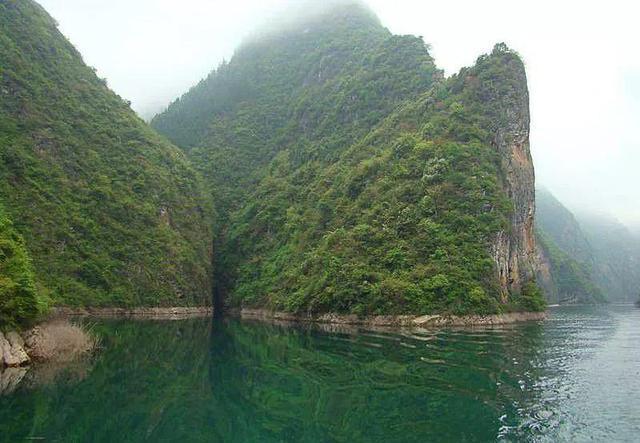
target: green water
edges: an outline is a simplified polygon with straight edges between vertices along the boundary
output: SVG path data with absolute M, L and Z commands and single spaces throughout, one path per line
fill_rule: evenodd
M 640 435 L 640 309 L 629 307 L 578 307 L 554 309 L 548 321 L 492 329 L 452 330 L 407 333 L 290 327 L 233 321 L 213 324 L 209 321 L 151 322 L 116 321 L 91 324 L 102 339 L 103 350 L 94 358 L 65 369 L 33 371 L 13 394 L 0 398 L 0 440 L 13 442 L 31 440 L 94 442 L 218 442 L 269 442 L 292 441 L 318 442 L 401 441 L 637 441 Z

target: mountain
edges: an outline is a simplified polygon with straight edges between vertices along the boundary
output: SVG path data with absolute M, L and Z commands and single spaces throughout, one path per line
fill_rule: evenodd
M 80 55 L 58 30 L 54 21 L 39 5 L 30 0 L 0 0 L 0 198 L 14 227 L 32 260 L 36 285 L 54 304 L 74 306 L 190 305 L 210 303 L 212 238 L 210 201 L 203 190 L 201 182 L 183 152 L 158 135 L 132 112 L 128 104 L 109 89 L 83 61 Z
M 593 248 L 580 224 L 573 213 L 562 204 L 551 192 L 544 188 L 538 188 L 536 191 L 536 226 L 554 241 L 560 249 L 564 251 L 575 259 L 592 267 L 594 263 Z
M 222 65 L 152 121 L 152 126 L 188 152 L 210 185 L 218 209 L 223 217 L 239 206 L 249 187 L 256 184 L 265 174 L 270 163 L 279 152 L 291 150 L 299 163 L 335 158 L 341 150 L 361 137 L 405 99 L 427 89 L 443 73 L 437 70 L 422 41 L 412 36 L 392 36 L 369 10 L 356 3 L 348 4 L 319 18 L 306 18 L 286 31 L 273 31 L 245 43 L 236 53 L 231 61 Z
M 591 303 L 604 301 L 606 297 L 603 290 L 595 281 L 595 258 L 592 246 L 575 217 L 568 209 L 547 190 L 539 187 L 536 192 L 536 232 L 540 264 L 539 268 L 538 281 L 544 288 L 549 300 L 556 303 Z
M 539 280 L 552 296 L 562 302 L 594 302 L 606 300 L 613 302 L 628 302 L 635 301 L 640 290 L 640 241 L 629 229 L 613 218 L 589 213 L 579 213 L 575 215 L 570 211 L 547 190 L 539 189 L 537 193 L 536 223 L 542 255 L 541 261 L 549 264 L 553 282 L 543 276 Z
M 153 120 L 151 125 L 183 149 L 206 180 L 216 203 L 219 230 L 216 251 L 216 291 L 220 300 L 233 307 L 258 307 L 300 313 L 332 312 L 365 314 L 498 312 L 509 309 L 541 309 L 540 296 L 533 282 L 536 250 L 533 226 L 534 202 L 534 174 L 529 148 L 529 108 L 525 68 L 518 55 L 503 45 L 451 78 L 445 79 L 420 37 L 392 35 L 365 6 L 344 1 L 341 5 L 245 43 L 234 56 Z
M 640 293 L 640 240 L 625 226 L 614 218 L 600 215 L 578 213 L 577 218 L 593 248 L 593 252 L 595 259 L 595 278 L 598 284 L 605 289 L 610 300 L 616 302 L 636 302 Z

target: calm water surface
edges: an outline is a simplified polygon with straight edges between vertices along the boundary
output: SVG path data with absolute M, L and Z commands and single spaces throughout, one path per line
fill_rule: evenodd
M 103 350 L 91 360 L 66 368 L 41 368 L 31 373 L 15 393 L 0 398 L 0 440 L 13 442 L 32 440 L 82 442 L 222 442 L 497 441 L 637 441 L 640 437 L 640 308 L 612 306 L 556 308 L 545 322 L 489 329 L 424 331 L 410 333 L 292 327 L 232 321 L 217 323 L 203 320 L 172 322 L 143 322 L 121 321 L 92 323 L 92 327 L 102 338 Z

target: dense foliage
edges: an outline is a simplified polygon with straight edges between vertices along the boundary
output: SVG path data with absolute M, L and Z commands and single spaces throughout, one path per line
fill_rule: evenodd
M 244 203 L 250 187 L 256 184 L 266 172 L 266 167 L 278 152 L 289 150 L 298 164 L 332 158 L 351 143 L 361 137 L 405 99 L 411 98 L 428 88 L 442 73 L 436 68 L 421 39 L 410 36 L 392 36 L 371 13 L 357 4 L 335 11 L 328 16 L 299 23 L 286 32 L 276 32 L 245 43 L 229 63 L 223 65 L 152 121 L 153 126 L 187 151 L 209 183 L 219 214 L 224 217 Z
M 499 300 L 495 264 L 489 254 L 490 244 L 498 232 L 508 230 L 512 204 L 504 190 L 500 159 L 493 143 L 494 131 L 508 119 L 515 98 L 524 88 L 519 84 L 524 68 L 518 56 L 500 44 L 491 55 L 481 57 L 476 65 L 445 81 L 422 41 L 414 36 L 392 36 L 363 7 L 350 5 L 263 39 L 246 43 L 233 58 L 152 121 L 155 128 L 183 147 L 208 180 L 220 212 L 219 262 L 217 282 L 234 306 L 260 306 L 295 312 L 336 312 L 366 314 L 421 312 L 488 313 L 511 308 L 521 309 L 519 293 L 506 303 Z M 530 290 L 531 298 L 543 299 L 540 294 Z
M 159 136 L 132 112 L 128 104 L 109 90 L 57 29 L 53 19 L 32 0 L 6 0 L 0 3 L 0 195 L 17 231 L 22 234 L 33 261 L 37 281 L 49 290 L 54 303 L 70 305 L 157 305 L 200 304 L 209 302 L 212 231 L 209 218 L 209 201 L 203 197 L 199 180 L 183 153 Z
M 37 290 L 31 260 L 26 249 L 22 236 L 15 230 L 11 221 L 4 213 L 4 209 L 0 206 L 0 325 L 7 326 L 16 326 L 21 322 L 27 321 L 35 318 L 46 309 L 47 304 L 45 296 Z

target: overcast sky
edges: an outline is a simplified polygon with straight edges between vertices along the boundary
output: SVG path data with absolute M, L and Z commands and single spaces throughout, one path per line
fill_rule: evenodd
M 532 147 L 539 183 L 546 186 L 571 208 L 610 213 L 630 225 L 640 226 L 640 29 L 640 9 L 633 0 L 533 0 L 525 2 L 510 0 L 461 0 L 457 1 L 397 0 L 367 0 L 369 4 L 393 33 L 421 35 L 430 44 L 437 63 L 450 74 L 474 62 L 478 55 L 489 51 L 496 42 L 504 41 L 523 56 L 528 69 L 532 116 Z M 229 59 L 245 35 L 279 17 L 298 1 L 292 0 L 40 0 L 41 4 L 57 19 L 63 32 L 117 93 L 132 101 L 134 109 L 147 118 L 200 80 L 224 59 Z

